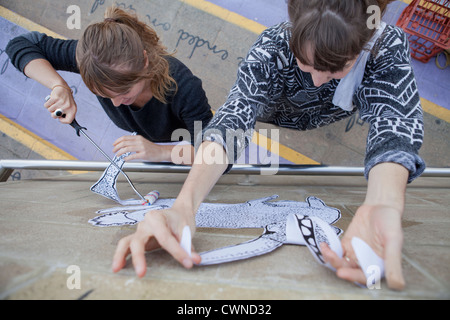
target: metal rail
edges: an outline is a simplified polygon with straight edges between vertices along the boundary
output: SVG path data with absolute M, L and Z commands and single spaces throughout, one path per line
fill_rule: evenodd
M 311 165 L 284 165 L 274 166 L 252 165 L 234 165 L 229 174 L 258 175 L 306 175 L 329 176 L 364 176 L 364 168 L 360 167 L 345 167 L 333 166 Z M 87 161 L 57 160 L 0 160 L 0 182 L 5 182 L 15 169 L 40 170 L 56 170 L 79 171 L 104 171 L 110 164 L 109 162 Z M 169 163 L 159 163 L 132 162 L 124 164 L 123 170 L 129 172 L 168 173 L 188 173 L 191 167 L 187 166 L 174 165 Z M 450 168 L 429 168 L 424 171 L 423 177 L 450 177 Z

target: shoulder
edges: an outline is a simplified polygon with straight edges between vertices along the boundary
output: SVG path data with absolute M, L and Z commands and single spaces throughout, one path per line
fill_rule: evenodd
M 192 78 L 195 77 L 190 69 L 181 61 L 173 56 L 168 55 L 170 56 L 165 56 L 165 59 L 168 61 L 169 65 L 169 70 L 170 74 L 174 79 L 177 83 L 186 79 Z
M 276 53 L 281 50 L 285 50 L 289 49 L 289 43 L 291 36 L 291 26 L 289 22 L 284 22 L 273 26 L 267 29 L 262 32 L 253 46 L 252 49 L 261 49 L 271 53 Z
M 371 57 L 375 60 L 386 59 L 390 59 L 394 63 L 410 63 L 411 61 L 408 38 L 405 32 L 401 28 L 396 26 L 388 25 L 385 29 L 381 37 L 376 44 L 377 52 L 375 57 Z
M 289 22 L 284 22 L 271 27 L 262 32 L 250 50 L 245 61 L 245 64 L 242 64 L 243 67 L 254 67 L 266 69 L 265 71 L 269 73 L 277 72 L 277 70 L 282 70 L 291 66 L 293 58 L 293 54 L 290 48 L 291 30 L 291 26 Z

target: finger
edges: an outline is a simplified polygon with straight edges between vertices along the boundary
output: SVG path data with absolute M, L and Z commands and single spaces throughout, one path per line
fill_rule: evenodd
M 391 241 L 385 245 L 385 274 L 387 283 L 389 287 L 394 290 L 403 290 L 405 286 L 405 281 L 403 276 L 402 267 L 402 256 L 401 252 L 402 248 L 402 242 L 400 238 L 400 241 Z
M 191 256 L 193 263 L 198 265 L 198 263 L 199 265 L 202 259 L 201 256 L 196 252 L 193 242 L 191 245 Z
M 366 278 L 364 272 L 358 267 L 356 268 L 342 268 L 338 269 L 336 273 L 338 277 L 344 280 L 346 280 L 350 282 L 358 283 L 364 286 L 366 286 Z
M 130 253 L 130 249 L 129 246 L 131 239 L 132 235 L 131 235 L 120 240 L 118 244 L 113 258 L 112 269 L 115 273 L 119 271 L 125 266 L 127 257 Z
M 335 269 L 346 268 L 350 268 L 357 267 L 357 263 L 352 260 L 339 257 L 325 242 L 320 243 L 320 248 L 323 256 L 326 262 L 330 263 Z
M 61 123 L 67 124 L 71 124 L 75 118 L 75 115 L 71 113 L 66 114 L 66 117 L 60 117 L 60 119 L 59 119 Z
M 117 139 L 113 144 L 114 146 L 125 142 L 134 140 L 134 139 L 136 136 L 125 135 L 127 136 L 123 136 Z
M 140 153 L 132 153 L 132 154 L 124 158 L 124 161 L 128 161 L 137 160 L 145 160 L 141 155 Z
M 202 259 L 200 255 L 197 253 L 193 251 L 191 253 L 191 258 L 193 263 L 197 265 L 200 264 Z
M 186 268 L 189 269 L 193 267 L 194 261 L 189 255 L 181 246 L 178 239 L 172 234 L 167 230 L 158 229 L 155 233 L 155 237 L 162 248 L 168 252 L 176 260 Z M 198 257 L 195 259 L 198 260 Z
M 144 236 L 146 237 L 140 237 L 135 235 L 131 241 L 130 246 L 131 253 L 132 257 L 132 261 L 136 274 L 141 278 L 145 276 L 147 267 L 145 256 L 145 246 L 149 238 L 150 237 Z
M 116 147 L 113 151 L 118 157 L 122 155 L 131 152 L 135 152 L 135 148 L 134 150 L 133 146 L 128 146 L 124 147 L 118 148 L 116 150 Z

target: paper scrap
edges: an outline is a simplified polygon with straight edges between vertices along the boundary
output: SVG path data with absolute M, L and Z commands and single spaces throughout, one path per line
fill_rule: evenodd
M 378 256 L 368 244 L 358 237 L 353 237 L 351 243 L 359 264 L 366 277 L 368 287 L 375 285 L 384 277 L 385 273 L 385 269 L 384 260 Z
M 190 257 L 192 257 L 192 252 L 191 248 L 192 242 L 191 231 L 189 226 L 185 226 L 183 230 L 180 244 L 183 249 L 187 252 Z

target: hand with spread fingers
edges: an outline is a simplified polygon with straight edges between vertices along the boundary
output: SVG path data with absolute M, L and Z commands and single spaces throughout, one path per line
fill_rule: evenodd
M 145 276 L 147 268 L 145 253 L 160 248 L 162 248 L 172 255 L 178 262 L 188 269 L 192 268 L 194 264 L 200 263 L 201 257 L 193 251 L 191 256 L 181 247 L 180 243 L 184 226 L 189 225 L 193 229 L 196 223 L 192 221 L 189 222 L 181 218 L 180 214 L 174 209 L 151 211 L 147 213 L 144 220 L 139 224 L 135 233 L 124 238 L 119 241 L 113 260 L 112 268 L 114 272 L 118 272 L 125 266 L 127 257 L 131 254 L 133 266 L 137 275 L 141 278 Z
M 331 264 L 336 270 L 337 277 L 366 286 L 366 277 L 358 262 L 358 261 L 350 241 L 355 237 L 363 239 L 375 252 L 378 256 L 382 257 L 385 263 L 386 274 L 386 278 L 389 288 L 396 290 L 402 290 L 405 285 L 402 269 L 402 257 L 401 253 L 403 242 L 403 236 L 401 224 L 401 213 L 392 208 L 381 206 L 369 206 L 363 205 L 358 210 L 341 241 L 344 253 L 343 258 L 340 258 L 325 244 L 321 247 L 325 260 Z
M 343 258 L 339 258 L 327 245 L 322 245 L 324 258 L 337 270 L 337 276 L 346 280 L 366 285 L 366 276 L 359 264 L 351 243 L 353 237 L 358 237 L 368 244 L 376 254 L 384 260 L 385 274 L 388 286 L 395 290 L 402 290 L 405 285 L 402 269 L 402 257 L 403 235 L 401 221 L 404 208 L 404 196 L 407 182 L 408 172 L 405 168 L 393 163 L 386 163 L 375 166 L 370 172 L 368 189 L 365 202 L 357 211 L 343 237 L 341 242 L 343 249 Z

